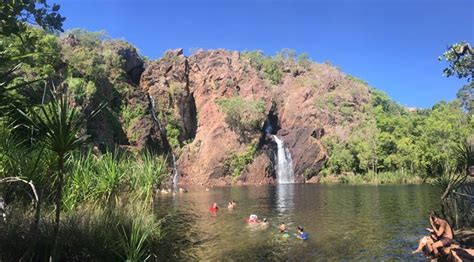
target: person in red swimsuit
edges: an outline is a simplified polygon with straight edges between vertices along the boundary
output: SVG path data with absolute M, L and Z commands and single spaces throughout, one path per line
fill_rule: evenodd
M 209 208 L 209 211 L 212 212 L 217 212 L 218 211 L 218 207 L 217 203 L 213 203 L 212 207 Z

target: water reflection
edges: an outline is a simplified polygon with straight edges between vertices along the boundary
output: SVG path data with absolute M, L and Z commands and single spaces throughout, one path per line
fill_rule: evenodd
M 293 196 L 294 198 L 295 185 L 293 184 L 278 184 L 276 187 L 276 208 L 278 213 L 282 215 L 286 213 L 290 212 L 294 209 L 294 205 Z

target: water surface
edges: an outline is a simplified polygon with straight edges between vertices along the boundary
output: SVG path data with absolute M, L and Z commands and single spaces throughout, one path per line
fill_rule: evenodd
M 275 186 L 257 186 L 214 188 L 207 192 L 201 187 L 190 189 L 189 193 L 162 196 L 157 199 L 156 208 L 159 217 L 177 211 L 190 218 L 177 234 L 190 238 L 193 244 L 185 252 L 184 258 L 212 261 L 266 261 L 270 260 L 307 261 L 351 261 L 356 260 L 399 261 L 414 260 L 424 261 L 423 256 L 411 256 L 411 251 L 416 248 L 417 240 L 425 233 L 424 228 L 428 226 L 427 215 L 429 211 L 439 207 L 439 192 L 433 187 L 426 185 L 391 185 L 367 186 L 296 184 L 286 184 Z M 304 226 L 310 237 L 306 242 L 293 237 L 283 238 L 276 228 L 282 221 L 288 225 L 291 234 L 295 233 L 298 225 Z M 260 219 L 266 217 L 270 222 L 269 228 L 265 229 L 246 225 L 245 219 L 251 214 L 257 214 Z M 215 215 L 207 211 L 214 201 L 222 208 Z M 232 199 L 238 203 L 236 209 L 231 211 L 226 209 L 227 201 Z

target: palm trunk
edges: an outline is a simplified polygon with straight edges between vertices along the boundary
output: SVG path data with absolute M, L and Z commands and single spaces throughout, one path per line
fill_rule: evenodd
M 60 155 L 58 159 L 58 179 L 56 191 L 56 196 L 55 203 L 56 207 L 55 216 L 54 237 L 54 243 L 52 256 L 53 260 L 57 260 L 57 254 L 58 250 L 57 249 L 59 238 L 60 220 L 60 216 L 62 201 L 62 189 L 63 185 L 64 167 L 64 155 Z

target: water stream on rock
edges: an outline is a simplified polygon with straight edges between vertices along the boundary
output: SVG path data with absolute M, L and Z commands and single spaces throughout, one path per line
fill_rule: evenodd
M 276 142 L 277 146 L 276 160 L 277 160 L 276 168 L 277 180 L 278 184 L 287 184 L 295 182 L 294 178 L 294 174 L 292 160 L 291 155 L 289 151 L 285 146 L 283 141 L 279 139 L 276 135 L 273 135 L 274 141 Z
M 179 175 L 179 173 L 176 164 L 176 159 L 175 154 L 171 151 L 172 158 L 173 164 L 173 173 L 174 173 L 172 181 L 172 187 L 174 191 L 178 191 Z M 163 133 L 164 131 L 162 128 L 160 123 L 156 115 L 155 102 L 154 97 L 148 94 L 151 106 L 150 110 L 153 120 L 156 124 L 160 132 Z
M 173 188 L 174 191 L 178 191 L 179 175 L 179 173 L 176 164 L 176 158 L 174 153 L 172 153 L 173 166 L 173 170 L 174 174 L 172 182 Z
M 151 106 L 150 110 L 152 117 L 154 121 L 157 125 L 159 130 L 162 131 L 161 128 L 161 126 L 156 115 L 155 102 L 154 98 L 152 97 L 154 96 L 148 95 L 149 97 L 150 102 Z

